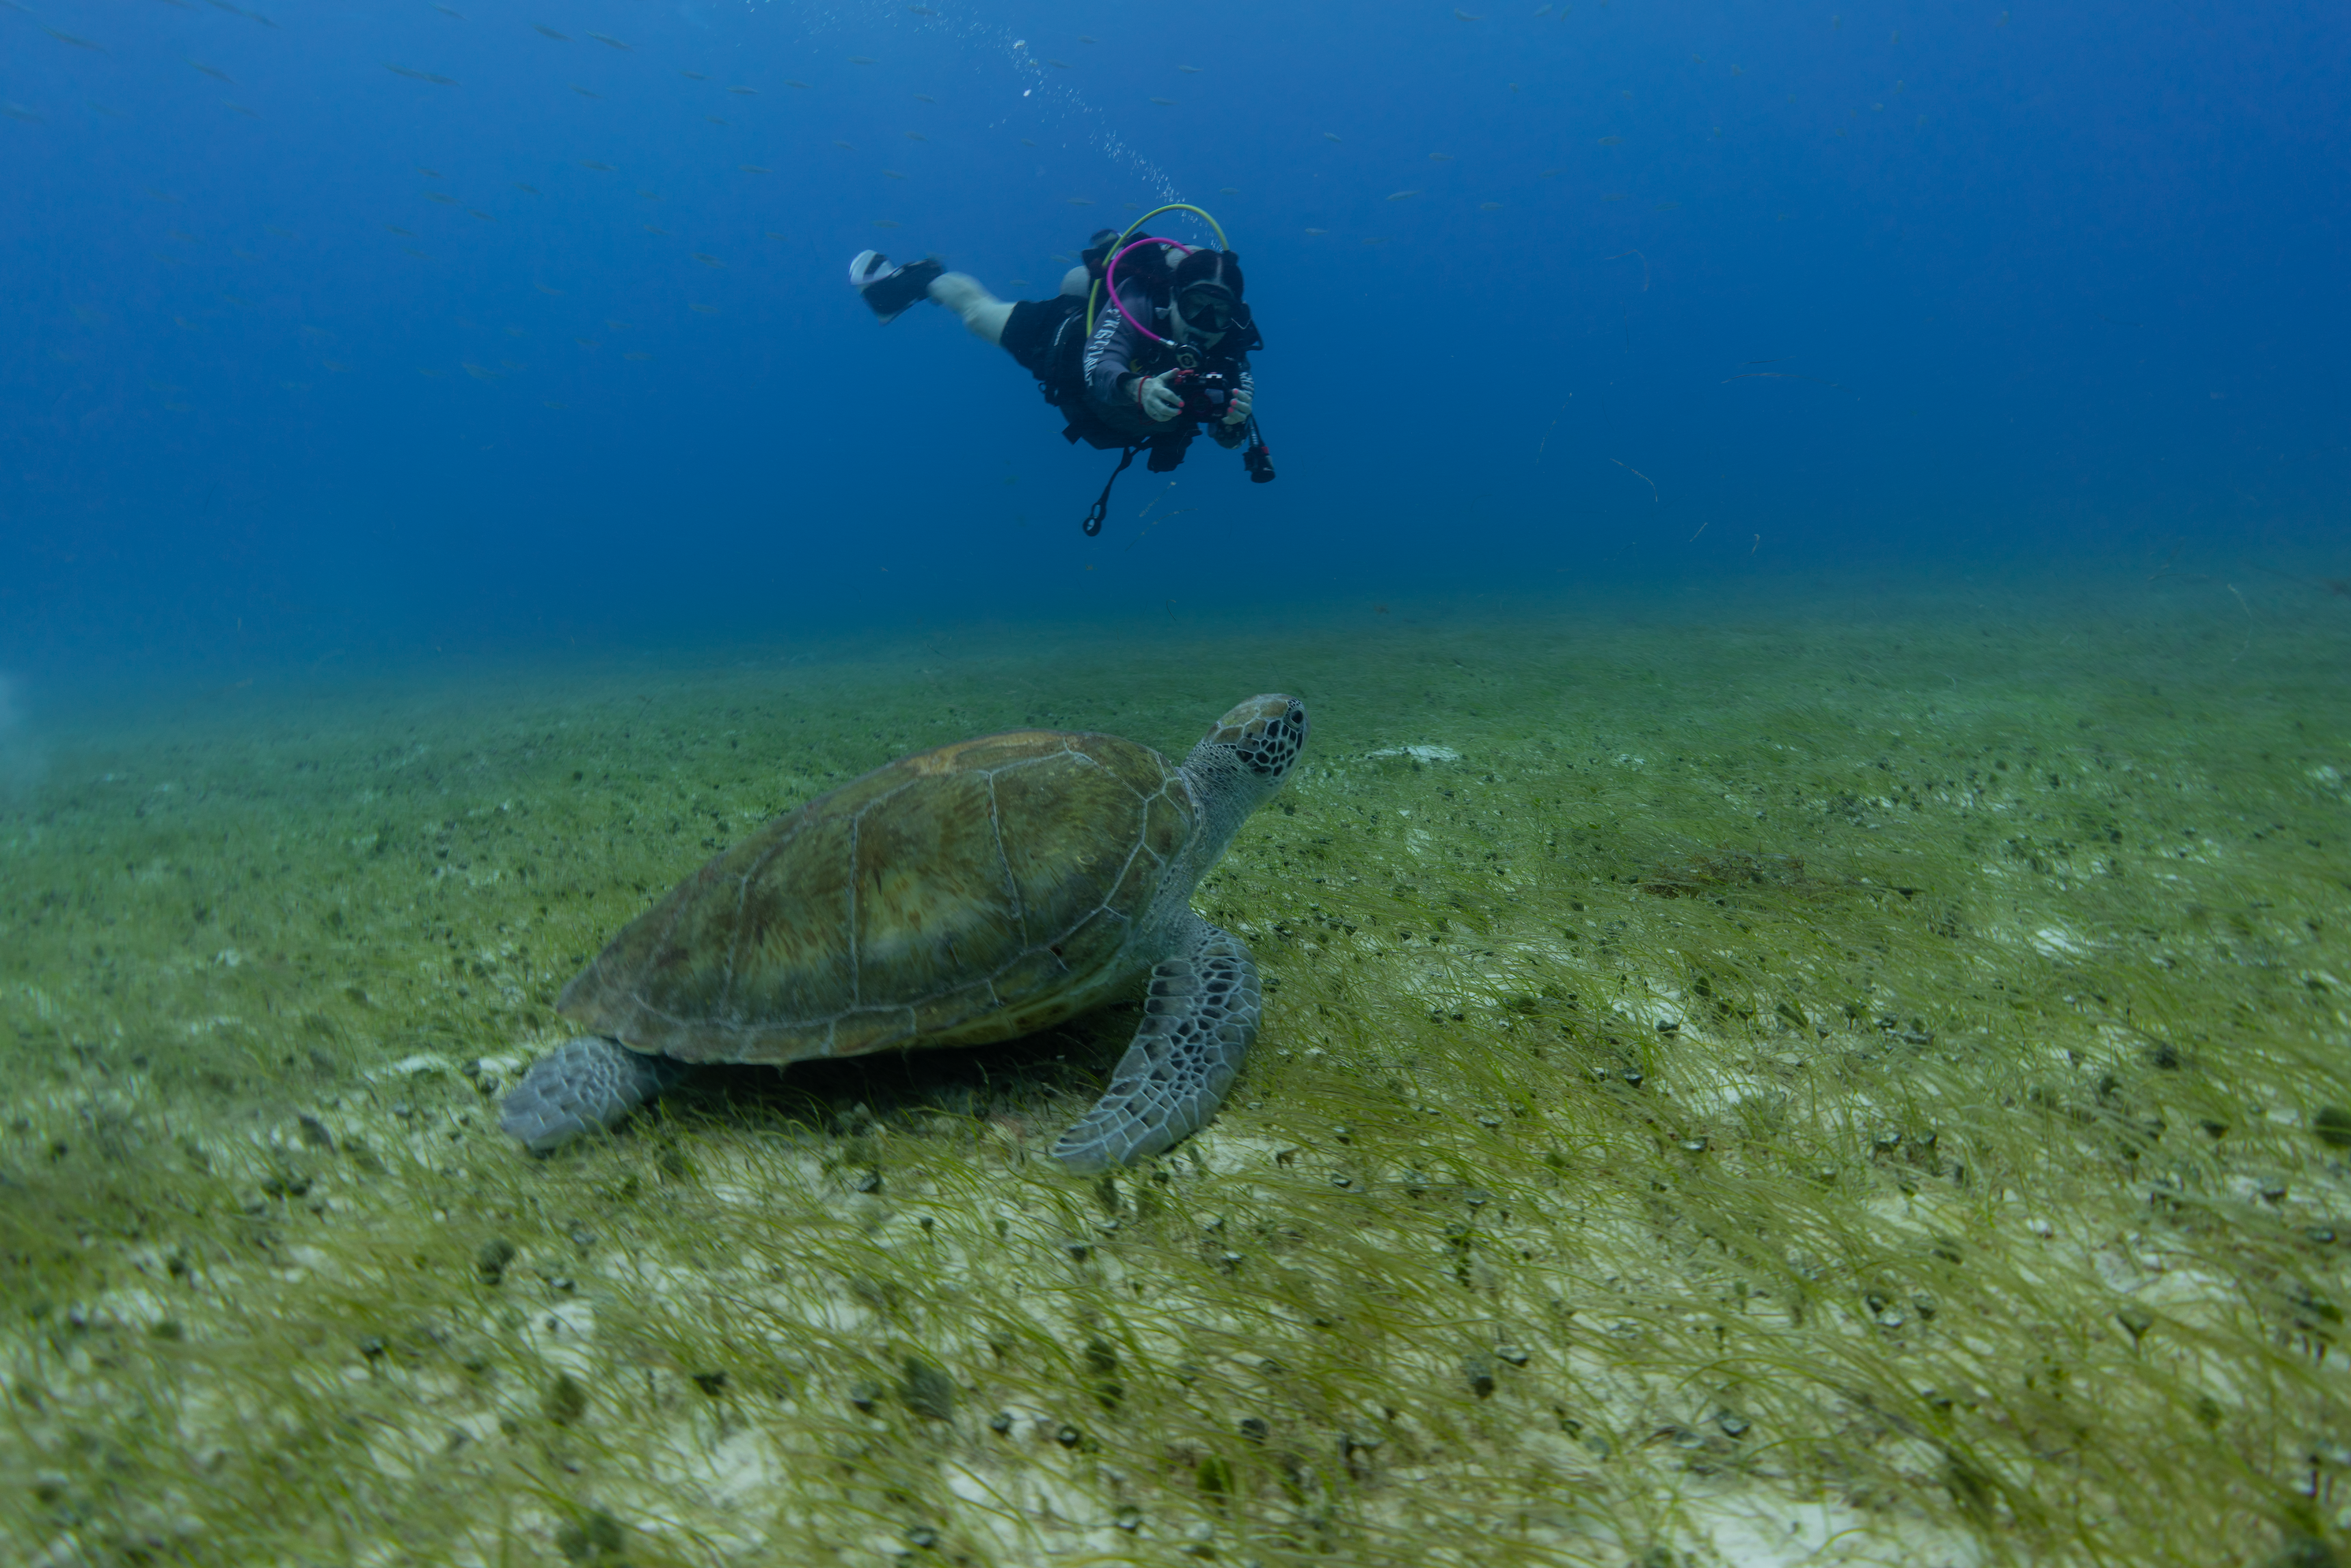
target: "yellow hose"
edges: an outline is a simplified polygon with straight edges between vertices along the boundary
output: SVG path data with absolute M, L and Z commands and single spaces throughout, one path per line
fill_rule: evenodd
M 1199 216 L 1214 233 L 1219 248 L 1228 251 L 1230 247 L 1221 226 L 1206 210 L 1186 203 L 1170 203 L 1145 213 L 1127 227 L 1111 247 L 1109 255 L 1113 256 L 1152 218 L 1170 211 L 1188 211 Z M 1095 279 L 1090 287 L 1087 311 L 1087 334 L 1090 339 L 1095 325 L 1103 285 L 1102 279 Z

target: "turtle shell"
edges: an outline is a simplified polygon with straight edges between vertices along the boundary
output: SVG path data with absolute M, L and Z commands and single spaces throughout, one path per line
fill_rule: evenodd
M 915 1045 L 973 1044 L 1022 1036 L 1095 1006 L 1162 955 L 1141 953 L 1137 931 L 1194 827 L 1195 805 L 1181 768 L 1150 748 L 1108 735 L 1029 730 L 959 742 L 897 760 L 776 820 L 712 860 L 624 930 L 566 988 L 557 1006 L 569 1019 L 638 1051 L 692 1061 L 783 1062 Z

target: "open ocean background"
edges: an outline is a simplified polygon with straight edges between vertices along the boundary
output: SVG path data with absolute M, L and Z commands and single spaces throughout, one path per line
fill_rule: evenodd
M 2328 5 L 1129 5 L 498 4 L 44 0 L 0 11 L 8 267 L 0 300 L 0 664 L 30 710 L 81 688 L 403 664 L 461 650 L 522 653 L 882 632 L 945 622 L 1071 624 L 1228 612 L 1258 622 L 1371 598 L 1672 590 L 1867 567 L 1892 587 L 1968 573 L 2202 572 L 2296 592 L 2257 572 L 2339 573 L 2345 501 L 2343 224 L 2351 30 Z M 1235 456 L 1197 446 L 1147 536 L 1136 515 L 1165 485 L 1134 470 L 1097 540 L 1076 526 L 1113 458 L 1067 445 L 1024 373 L 929 308 L 879 329 L 842 281 L 855 250 L 938 254 L 1008 298 L 1046 296 L 1090 230 L 1171 198 L 1200 203 L 1227 225 L 1265 334 L 1259 409 L 1280 478 L 1252 487 Z

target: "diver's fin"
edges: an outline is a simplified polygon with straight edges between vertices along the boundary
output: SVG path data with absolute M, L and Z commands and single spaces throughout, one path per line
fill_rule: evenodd
M 880 251 L 867 250 L 860 253 L 850 265 L 850 281 L 879 319 L 885 324 L 927 298 L 928 285 L 944 272 L 944 266 L 934 257 L 894 267 Z

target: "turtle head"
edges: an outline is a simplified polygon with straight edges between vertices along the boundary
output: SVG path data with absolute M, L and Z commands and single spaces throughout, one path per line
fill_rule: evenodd
M 1226 713 L 1195 747 L 1186 762 L 1186 772 L 1216 796 L 1240 805 L 1240 817 L 1275 793 L 1295 766 L 1311 728 L 1303 705 L 1294 697 L 1277 694 L 1251 697 Z

